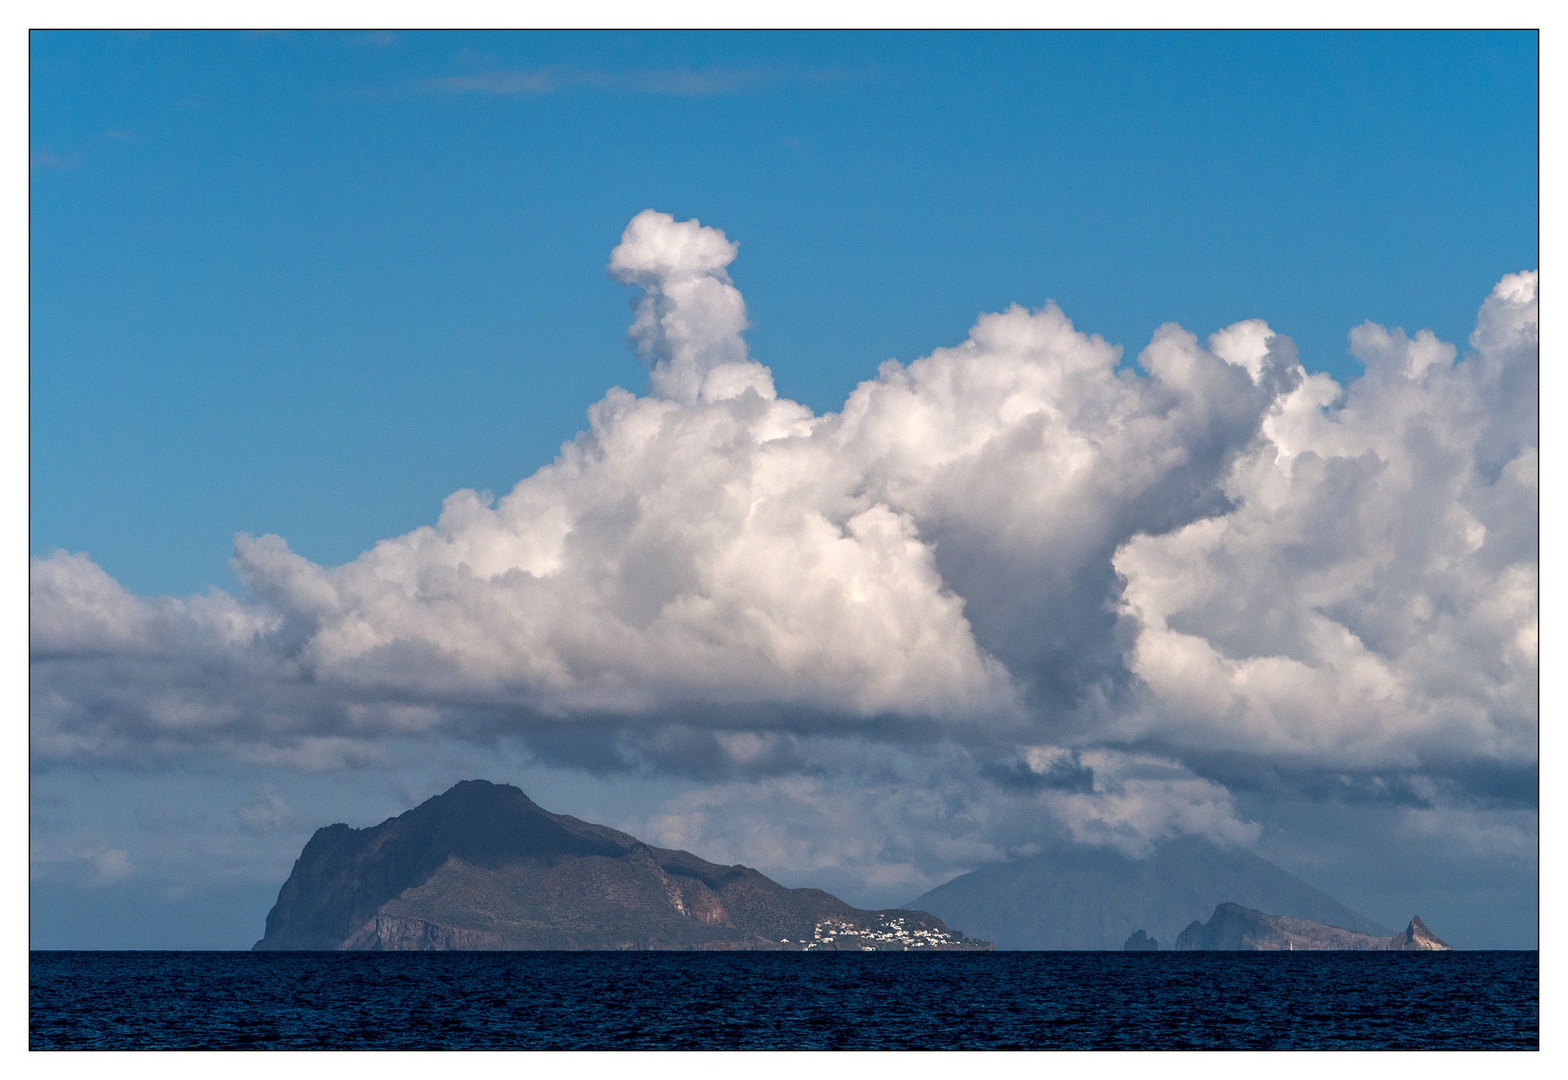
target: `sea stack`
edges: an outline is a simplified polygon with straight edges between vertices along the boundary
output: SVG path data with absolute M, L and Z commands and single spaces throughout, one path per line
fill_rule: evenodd
M 1160 948 L 1158 941 L 1147 934 L 1141 927 L 1128 937 L 1123 947 L 1124 951 L 1156 951 Z

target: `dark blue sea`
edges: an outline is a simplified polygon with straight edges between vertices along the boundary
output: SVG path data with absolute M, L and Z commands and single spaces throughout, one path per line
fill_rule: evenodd
M 1538 980 L 1536 952 L 1368 953 L 544 953 L 454 953 L 33 952 L 31 956 L 30 1044 L 33 1049 L 269 1048 L 282 1049 L 1220 1049 L 1537 1049 Z

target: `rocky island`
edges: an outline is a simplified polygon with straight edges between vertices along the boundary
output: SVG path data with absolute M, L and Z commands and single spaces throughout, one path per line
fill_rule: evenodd
M 1147 934 L 1141 927 L 1129 936 L 1123 947 L 1124 951 L 1159 951 L 1159 942 Z
M 256 950 L 558 950 L 655 949 L 839 951 L 932 951 L 990 949 L 991 944 L 948 929 L 941 919 L 920 910 L 860 910 L 819 889 L 789 889 L 748 867 L 711 864 L 688 852 L 654 848 L 623 832 L 543 810 L 515 787 L 476 780 L 463 782 L 407 812 L 366 830 L 339 824 L 320 829 L 305 846 L 270 913 Z
M 1366 934 L 1304 919 L 1273 915 L 1232 903 L 1218 904 L 1208 924 L 1193 921 L 1177 938 L 1174 947 L 1178 950 L 1300 950 L 1315 951 L 1338 950 L 1375 951 L 1448 951 L 1451 947 L 1431 933 L 1418 916 L 1412 918 L 1405 931 L 1388 937 Z

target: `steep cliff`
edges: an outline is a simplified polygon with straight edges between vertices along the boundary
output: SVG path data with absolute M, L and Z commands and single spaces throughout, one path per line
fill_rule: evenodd
M 857 910 L 822 890 L 785 888 L 750 867 L 714 865 L 689 853 L 650 847 L 628 834 L 542 810 L 515 787 L 468 780 L 398 817 L 363 831 L 339 824 L 318 830 L 303 850 L 270 913 L 256 950 L 605 949 L 938 950 L 988 948 L 990 944 L 962 936 L 925 911 Z

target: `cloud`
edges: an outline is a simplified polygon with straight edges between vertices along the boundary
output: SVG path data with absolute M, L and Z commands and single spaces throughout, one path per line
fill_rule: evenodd
M 117 883 L 134 875 L 138 870 L 125 850 L 98 845 L 83 848 L 49 849 L 39 850 L 35 844 L 31 860 L 32 876 L 43 881 L 62 876 L 81 879 L 87 886 L 96 888 Z
M 1003 662 L 1031 697 L 1037 716 L 1063 722 L 1098 694 L 1113 694 L 1125 679 L 1110 601 L 1117 587 L 1110 557 L 1129 534 L 1164 531 L 1224 506 L 1219 484 L 1230 461 L 1252 441 L 1274 398 L 1302 377 L 1289 339 L 1275 338 L 1251 369 L 1200 347 L 1192 335 L 1173 325 L 1162 326 L 1138 360 L 1146 376 L 1119 365 L 1121 349 L 1078 331 L 1053 303 L 1034 313 L 1019 307 L 980 317 L 966 342 L 903 367 L 891 362 L 850 395 L 842 414 L 823 423 L 836 455 L 873 497 L 910 516 L 933 546 L 942 578 L 963 598 L 979 644 Z
M 290 830 L 299 827 L 297 816 L 277 791 L 258 790 L 253 798 L 240 806 L 235 813 L 244 831 L 258 835 Z
M 1170 323 L 1126 366 L 1119 347 L 1079 331 L 1056 305 L 981 315 L 965 342 L 904 365 L 890 361 L 824 416 L 777 395 L 770 370 L 748 354 L 746 303 L 727 272 L 739 249 L 722 231 L 648 210 L 633 218 L 608 262 L 612 278 L 641 289 L 629 338 L 650 369 L 647 397 L 616 388 L 589 409 L 587 430 L 499 501 L 465 490 L 447 497 L 438 520 L 333 568 L 306 561 L 277 536 L 236 538 L 234 566 L 246 592 L 175 599 L 133 597 L 82 553 L 32 561 L 33 751 L 36 760 L 96 762 L 206 754 L 295 768 L 330 769 L 383 761 L 389 740 L 522 738 L 542 759 L 598 770 L 635 769 L 714 784 L 656 822 L 662 832 L 817 859 L 843 842 L 856 871 L 912 885 L 1027 843 L 1043 829 L 1137 853 L 1164 835 L 1189 834 L 1248 844 L 1258 828 L 1236 813 L 1224 778 L 1265 772 L 1325 791 L 1324 777 L 1447 776 L 1443 805 L 1463 803 L 1465 778 L 1533 767 L 1536 720 L 1536 275 L 1509 275 L 1483 304 L 1467 356 L 1432 336 L 1364 324 L 1350 338 L 1367 372 L 1346 386 L 1303 370 L 1290 339 L 1253 319 L 1200 338 Z M 881 827 L 816 843 L 802 821 L 852 812 Z
M 1411 768 L 1479 759 L 1513 763 L 1534 762 L 1536 726 L 1537 463 L 1533 420 L 1536 306 L 1534 273 L 1505 277 L 1482 308 L 1474 357 L 1456 366 L 1456 350 L 1423 331 L 1413 338 L 1368 323 L 1351 332 L 1352 347 L 1367 373 L 1343 390 L 1323 374 L 1306 379 L 1274 403 L 1256 442 L 1233 466 L 1223 488 L 1234 509 L 1161 535 L 1136 535 L 1119 548 L 1113 563 L 1125 582 L 1119 607 L 1134 637 L 1126 662 L 1149 691 L 1146 708 L 1126 712 L 1116 730 L 1213 748 L 1362 768 Z
M 122 880 L 134 874 L 135 870 L 126 852 L 116 849 L 107 849 L 92 856 L 91 860 L 94 870 L 94 883 L 99 884 L 107 884 Z
M 987 784 L 985 760 L 949 743 L 915 756 L 882 751 L 859 757 L 853 770 L 804 769 L 789 775 L 715 784 L 672 798 L 646 819 L 622 821 L 621 826 L 662 845 L 693 851 L 713 861 L 751 865 L 794 884 L 812 880 L 873 905 L 903 902 L 973 867 L 1013 855 L 1032 854 L 1051 839 L 1113 846 L 1140 858 L 1159 840 L 1176 836 L 1203 836 L 1221 844 L 1248 844 L 1257 838 L 1259 825 L 1241 819 L 1225 789 L 1168 760 L 1107 750 L 1088 752 L 1077 766 L 1087 783 L 1064 785 Z M 1071 753 L 1054 747 L 1032 747 L 1027 760 L 1044 769 Z
M 768 401 L 776 398 L 769 370 L 749 359 L 742 333 L 747 327 L 744 301 L 725 270 L 738 254 L 738 245 L 729 241 L 720 230 L 702 227 L 697 221 L 677 222 L 669 215 L 646 210 L 631 220 L 618 246 L 610 253 L 609 274 L 621 283 L 640 287 L 644 291 L 630 334 L 640 355 L 652 365 L 650 384 L 657 396 L 682 402 L 715 401 L 736 397 L 749 389 Z
M 1537 816 L 1532 812 L 1519 810 L 1507 811 L 1485 810 L 1450 806 L 1400 808 L 1399 821 L 1401 832 L 1419 838 L 1438 841 L 1446 847 L 1459 850 L 1472 857 L 1532 863 L 1537 862 L 1539 845 Z
M 95 156 L 112 144 L 134 142 L 139 138 L 136 133 L 125 130 L 107 130 L 90 140 L 84 148 L 73 151 L 58 151 L 43 147 L 36 148 L 30 151 L 30 168 L 34 170 L 40 169 L 62 171 L 74 170 L 81 166 L 91 157 Z
M 1082 753 L 1083 765 L 1096 776 L 1092 787 L 1054 791 L 1048 800 L 1053 815 L 1065 824 L 1069 837 L 1081 843 L 1116 847 L 1137 858 L 1147 855 L 1156 841 L 1177 836 L 1201 836 L 1223 846 L 1250 844 L 1258 838 L 1260 826 L 1239 817 L 1229 792 L 1214 782 L 1197 776 L 1177 762 L 1146 755 L 1130 755 L 1102 749 Z
M 31 151 L 30 158 L 30 164 L 33 169 L 45 169 L 64 170 L 73 169 L 80 165 L 85 159 L 85 154 L 79 152 L 73 153 L 62 153 L 42 148 Z

